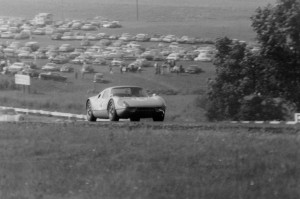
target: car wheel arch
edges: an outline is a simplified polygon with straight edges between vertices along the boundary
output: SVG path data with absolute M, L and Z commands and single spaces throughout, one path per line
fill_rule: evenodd
M 110 99 L 107 104 L 107 111 L 108 111 L 111 103 L 114 103 L 115 105 L 115 101 L 112 99 Z
M 91 100 L 89 98 L 86 102 L 86 108 L 88 105 L 89 102 L 90 104 L 93 109 L 93 105 Z

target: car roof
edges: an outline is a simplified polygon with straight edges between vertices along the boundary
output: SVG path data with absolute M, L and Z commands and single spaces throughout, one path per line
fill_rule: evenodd
M 139 86 L 125 85 L 123 86 L 115 86 L 107 88 L 104 90 L 109 89 L 122 88 L 129 88 L 127 87 L 134 88 L 143 88 Z

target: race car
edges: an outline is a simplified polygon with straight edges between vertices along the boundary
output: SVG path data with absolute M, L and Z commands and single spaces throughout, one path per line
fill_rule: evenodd
M 95 96 L 88 98 L 86 102 L 87 120 L 93 122 L 97 120 L 97 118 L 105 119 L 109 119 L 111 121 L 119 121 L 119 119 L 130 119 L 130 121 L 140 121 L 141 118 L 151 118 L 155 121 L 164 121 L 166 109 L 166 104 L 165 100 L 161 97 L 154 94 L 150 97 L 147 93 L 143 88 L 136 86 L 116 86 L 114 87 L 110 87 L 105 89 Z

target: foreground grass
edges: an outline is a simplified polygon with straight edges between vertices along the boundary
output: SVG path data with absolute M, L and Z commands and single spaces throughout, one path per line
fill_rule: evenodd
M 61 199 L 74 198 L 131 198 L 256 198 L 295 198 L 299 198 L 300 183 L 299 134 L 271 134 L 254 132 L 250 134 L 242 130 L 226 131 L 211 131 L 189 130 L 185 132 L 179 131 L 157 130 L 143 128 L 133 129 L 129 128 L 118 129 L 113 127 L 109 128 L 83 125 L 59 124 L 50 126 L 45 124 L 1 124 L 0 129 L 0 180 L 0 198 L 49 198 Z

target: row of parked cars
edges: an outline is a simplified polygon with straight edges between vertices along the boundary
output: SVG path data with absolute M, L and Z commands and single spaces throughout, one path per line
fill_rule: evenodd
M 83 20 L 74 20 L 54 21 L 54 20 L 50 23 L 44 23 L 40 24 L 40 23 L 37 24 L 35 20 L 28 19 L 22 18 L 18 18 L 0 17 L 0 38 L 8 38 L 27 39 L 31 34 L 35 35 L 39 35 L 52 34 L 56 32 L 61 32 L 61 33 L 75 30 L 86 31 L 93 31 L 98 30 L 101 28 L 118 28 L 122 27 L 121 22 L 114 20 L 109 20 L 106 18 L 97 16 L 91 19 Z
M 178 36 L 170 34 L 166 35 L 158 34 L 151 34 L 141 33 L 134 35 L 128 33 L 120 34 L 122 35 L 112 34 L 111 35 L 98 31 L 102 28 L 118 28 L 122 27 L 119 21 L 113 20 L 109 20 L 105 18 L 99 16 L 94 18 L 85 20 L 74 20 L 54 21 L 50 24 L 41 25 L 37 25 L 31 20 L 23 19 L 17 18 L 19 19 L 0 18 L 0 37 L 7 39 L 27 39 L 34 35 L 50 35 L 52 39 L 57 40 L 78 40 L 87 39 L 94 40 L 107 39 L 116 40 L 118 39 L 126 41 L 134 41 L 145 42 L 149 41 L 154 42 L 165 42 L 169 43 L 174 42 L 190 44 L 213 44 L 214 40 L 207 38 L 202 38 L 186 36 Z
M 51 35 L 51 39 L 56 40 L 81 40 L 85 39 L 93 41 L 102 40 L 100 39 L 119 40 L 128 41 L 149 42 L 163 42 L 168 43 L 177 42 L 183 44 L 214 44 L 214 41 L 211 39 L 191 37 L 189 36 L 177 36 L 173 35 L 151 34 L 153 35 L 143 33 L 133 34 L 128 33 L 116 34 L 109 34 L 101 32 L 89 32 L 89 33 L 77 31 L 71 31 L 59 32 L 53 31 Z
M 211 45 L 203 46 L 199 46 L 195 45 L 191 46 L 184 45 L 174 42 L 170 44 L 158 43 L 151 46 L 147 46 L 135 41 L 128 42 L 120 40 L 112 41 L 104 39 L 103 40 L 86 45 L 80 45 L 74 46 L 70 44 L 66 43 L 58 45 L 54 45 L 42 46 L 37 42 L 32 41 L 24 43 L 18 41 L 14 41 L 10 43 L 4 43 L 0 44 L 0 59 L 4 57 L 15 57 L 21 59 L 49 59 L 51 62 L 59 64 L 71 63 L 76 64 L 82 64 L 85 62 L 89 64 L 102 65 L 106 65 L 110 61 L 116 59 L 128 60 L 145 59 L 149 61 L 156 61 L 173 60 L 177 61 L 181 60 L 192 61 L 212 61 L 213 57 L 216 52 L 215 48 Z
M 67 80 L 67 77 L 63 76 L 60 72 L 73 72 L 74 70 L 75 69 L 70 66 L 66 65 L 62 66 L 58 66 L 52 63 L 48 63 L 39 69 L 37 67 L 33 62 L 14 62 L 13 64 L 6 66 L 2 68 L 1 74 L 6 74 L 10 75 L 19 74 L 28 75 L 33 78 L 37 78 L 46 80 L 65 81 Z

